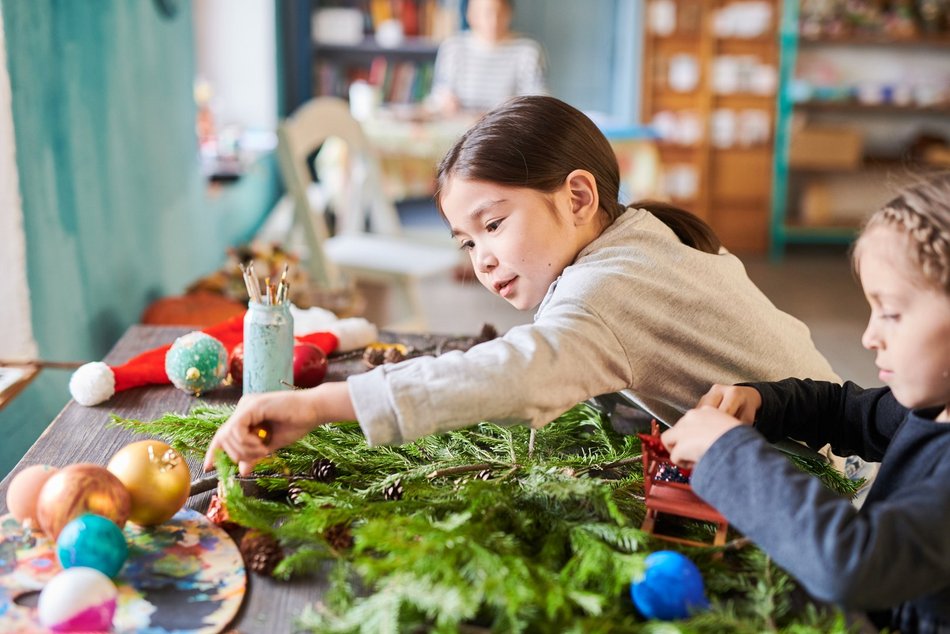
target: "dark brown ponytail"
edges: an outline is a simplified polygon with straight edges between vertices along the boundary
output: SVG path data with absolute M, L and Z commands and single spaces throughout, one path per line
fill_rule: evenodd
M 690 212 L 665 202 L 652 200 L 643 200 L 632 203 L 627 207 L 647 210 L 655 216 L 673 231 L 683 244 L 707 253 L 717 254 L 721 246 L 721 242 L 710 227 L 701 219 Z

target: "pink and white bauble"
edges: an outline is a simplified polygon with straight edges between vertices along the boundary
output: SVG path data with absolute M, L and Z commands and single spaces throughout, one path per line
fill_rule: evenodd
M 42 590 L 38 602 L 38 616 L 41 624 L 55 632 L 106 632 L 111 630 L 116 607 L 118 591 L 112 581 L 103 573 L 91 568 L 81 567 L 74 567 L 67 569 L 53 577 Z

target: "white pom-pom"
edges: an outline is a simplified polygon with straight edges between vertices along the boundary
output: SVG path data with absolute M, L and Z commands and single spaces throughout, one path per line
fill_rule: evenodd
M 84 406 L 92 406 L 103 402 L 111 398 L 115 392 L 115 375 L 109 366 L 101 362 L 90 362 L 78 368 L 73 374 L 69 383 L 69 390 L 74 400 Z
M 330 311 L 319 307 L 313 307 L 306 309 L 301 309 L 291 303 L 290 311 L 294 321 L 294 336 L 300 336 L 322 331 L 327 331 L 329 326 L 338 321 L 336 315 Z
M 378 339 L 378 329 L 374 324 L 363 318 L 348 318 L 338 320 L 326 327 L 326 331 L 333 333 L 339 340 L 338 351 L 344 352 L 364 347 Z

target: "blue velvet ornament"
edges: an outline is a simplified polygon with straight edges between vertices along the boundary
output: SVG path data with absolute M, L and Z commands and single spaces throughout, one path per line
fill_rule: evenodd
M 57 555 L 63 568 L 80 567 L 93 568 L 111 578 L 115 577 L 121 569 L 128 556 L 128 549 L 124 533 L 115 523 L 105 517 L 96 514 L 86 513 L 72 520 L 62 529 L 56 543 Z
M 709 608 L 709 602 L 705 595 L 703 579 L 699 569 L 690 559 L 675 551 L 656 551 L 645 559 L 646 568 L 643 574 L 633 580 L 630 591 L 633 602 L 641 614 L 648 619 L 674 620 L 686 618 L 692 614 Z

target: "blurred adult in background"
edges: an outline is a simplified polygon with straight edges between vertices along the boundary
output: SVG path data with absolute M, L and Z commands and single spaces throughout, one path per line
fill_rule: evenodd
M 546 94 L 544 52 L 539 42 L 509 31 L 514 8 L 511 0 L 469 0 L 466 16 L 471 29 L 449 37 L 440 45 L 435 64 L 431 104 L 445 114 L 454 114 L 460 111 L 488 111 L 510 97 L 534 94 Z

